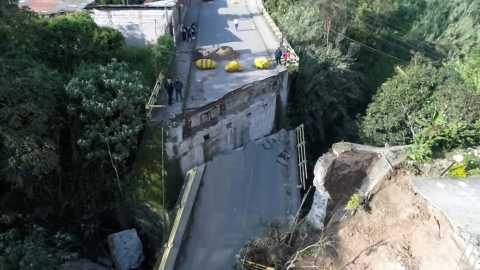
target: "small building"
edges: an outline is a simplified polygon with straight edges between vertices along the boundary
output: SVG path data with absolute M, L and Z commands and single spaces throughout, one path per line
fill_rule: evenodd
M 120 31 L 125 38 L 126 45 L 131 46 L 146 46 L 150 44 L 154 44 L 158 38 L 166 34 L 172 35 L 175 40 L 179 33 L 181 24 L 186 14 L 187 9 L 191 0 L 164 0 L 162 1 L 151 2 L 140 5 L 104 5 L 92 4 L 85 7 L 85 9 L 92 17 L 96 24 L 100 26 L 111 27 Z

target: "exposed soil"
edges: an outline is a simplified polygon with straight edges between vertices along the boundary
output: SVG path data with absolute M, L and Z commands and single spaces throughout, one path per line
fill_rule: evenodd
M 457 261 L 461 256 L 461 252 L 452 238 L 453 230 L 450 224 L 441 211 L 428 203 L 414 188 L 410 183 L 411 174 L 398 172 L 396 176 L 390 176 L 376 187 L 369 203 L 370 214 L 361 207 L 354 216 L 349 218 L 326 229 L 325 234 L 330 234 L 336 246 L 328 249 L 324 255 L 314 261 L 311 257 L 299 261 L 296 269 L 356 270 L 458 270 Z
M 219 48 L 218 48 L 213 51 L 201 48 L 193 50 L 192 53 L 192 57 L 193 61 L 196 61 L 200 59 L 210 59 L 218 62 L 226 60 L 234 60 L 239 58 L 240 54 L 228 46 L 223 46 Z

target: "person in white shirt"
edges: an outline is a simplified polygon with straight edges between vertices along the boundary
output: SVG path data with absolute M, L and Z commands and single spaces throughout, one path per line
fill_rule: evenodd
M 235 30 L 238 31 L 238 27 L 239 21 L 237 18 L 234 20 Z

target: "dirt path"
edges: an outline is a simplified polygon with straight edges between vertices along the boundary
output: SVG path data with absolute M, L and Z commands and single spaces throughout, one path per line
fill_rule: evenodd
M 336 251 L 333 247 L 326 251 L 325 255 L 315 261 L 302 261 L 299 265 L 308 266 L 300 269 L 358 270 L 461 270 L 455 261 L 460 258 L 461 252 L 452 238 L 453 230 L 449 222 L 441 212 L 425 200 L 413 187 L 410 183 L 411 176 L 400 173 L 382 182 L 376 189 L 370 203 L 371 214 L 362 209 L 351 218 L 332 226 L 326 230 L 325 234 L 331 234 L 336 243 Z

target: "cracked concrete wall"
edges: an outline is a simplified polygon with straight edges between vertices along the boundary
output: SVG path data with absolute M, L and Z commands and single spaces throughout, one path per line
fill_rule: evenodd
M 166 150 L 169 159 L 179 158 L 181 166 L 183 172 L 210 160 L 216 155 L 223 154 L 243 146 L 249 142 L 270 134 L 274 127 L 277 107 L 277 93 L 283 91 L 283 83 L 284 77 L 274 76 L 249 84 L 227 94 L 222 98 L 211 103 L 201 108 L 185 111 L 180 115 L 174 116 L 170 120 Z
M 177 144 L 167 142 L 167 152 L 171 158 L 179 154 L 181 167 L 183 171 L 187 171 L 193 167 L 200 165 L 210 160 L 216 155 L 234 150 L 245 145 L 250 141 L 258 139 L 271 133 L 274 124 L 276 105 L 276 93 L 270 93 L 262 97 L 259 101 L 243 111 L 235 114 L 231 114 L 221 120 L 215 125 L 199 131 L 193 136 L 181 141 Z
M 131 46 L 144 46 L 155 43 L 158 38 L 166 34 L 173 34 L 169 28 L 169 23 L 177 33 L 178 32 L 180 21 L 179 8 L 175 8 L 171 9 L 132 9 L 128 10 L 122 9 L 93 9 L 90 15 L 98 26 L 111 27 L 120 31 L 124 37 L 126 45 Z M 182 11 L 183 12 L 187 11 L 185 6 Z

